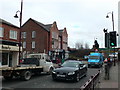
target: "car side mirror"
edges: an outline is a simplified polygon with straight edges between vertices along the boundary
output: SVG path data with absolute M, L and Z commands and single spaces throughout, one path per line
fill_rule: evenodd
M 84 65 L 85 64 L 80 64 L 80 67 L 83 67 Z
M 62 66 L 60 62 L 58 65 L 60 68 Z

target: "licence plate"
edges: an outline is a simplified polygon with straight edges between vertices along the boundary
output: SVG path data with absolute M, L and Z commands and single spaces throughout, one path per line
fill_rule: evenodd
M 65 75 L 56 75 L 59 77 L 65 77 Z

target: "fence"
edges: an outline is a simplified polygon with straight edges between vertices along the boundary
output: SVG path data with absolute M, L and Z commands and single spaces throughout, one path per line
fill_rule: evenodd
M 98 70 L 98 73 L 93 76 L 91 76 L 91 77 L 84 85 L 80 87 L 80 90 L 95 90 L 93 89 L 98 88 L 98 84 L 100 83 L 99 79 L 100 80 L 99 76 L 100 78 L 100 70 Z

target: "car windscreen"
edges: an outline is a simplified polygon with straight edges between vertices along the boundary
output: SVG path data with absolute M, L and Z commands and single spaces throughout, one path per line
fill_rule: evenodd
M 99 57 L 97 56 L 89 56 L 89 59 L 99 59 Z
M 67 61 L 65 62 L 60 66 L 65 67 L 78 67 L 79 63 L 77 62 L 71 62 Z

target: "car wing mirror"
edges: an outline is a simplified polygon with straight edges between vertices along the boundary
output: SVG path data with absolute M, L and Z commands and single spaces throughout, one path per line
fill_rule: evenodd
M 60 68 L 62 66 L 60 62 L 58 65 Z
M 80 67 L 84 67 L 84 64 L 80 64 Z

